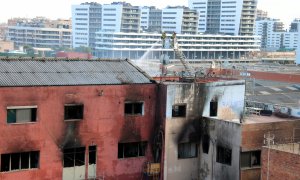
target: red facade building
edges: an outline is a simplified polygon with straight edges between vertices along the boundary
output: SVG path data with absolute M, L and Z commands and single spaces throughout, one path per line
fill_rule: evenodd
M 0 133 L 0 160 L 0 176 L 0 180 L 17 179 L 27 180 L 38 179 L 86 179 L 90 178 L 121 179 L 141 179 L 143 175 L 143 167 L 145 163 L 154 161 L 151 144 L 156 131 L 155 124 L 161 123 L 155 118 L 157 94 L 157 85 L 127 61 L 45 61 L 23 60 L 11 60 L 9 61 L 0 61 Z

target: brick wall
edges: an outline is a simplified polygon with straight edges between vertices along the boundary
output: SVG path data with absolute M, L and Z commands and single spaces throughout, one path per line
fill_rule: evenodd
M 269 165 L 269 179 L 272 180 L 299 180 L 300 178 L 300 155 L 285 152 L 276 150 L 270 149 L 269 160 L 270 158 Z M 264 147 L 262 151 L 262 180 L 267 179 L 268 161 L 268 148 Z
M 263 145 L 264 138 L 264 134 L 270 132 L 275 135 L 275 142 L 279 143 L 284 142 L 290 140 L 293 135 L 294 129 L 295 128 L 300 128 L 300 121 L 297 121 L 288 120 L 284 121 L 268 123 L 261 123 L 247 124 L 243 124 L 242 129 L 242 145 L 241 150 L 242 152 L 249 151 L 260 150 L 264 144 Z M 241 179 L 244 180 L 255 180 L 260 179 L 261 172 L 261 168 L 256 168 L 254 169 L 245 169 L 241 170 Z M 295 135 L 296 137 L 300 137 L 300 133 L 298 129 L 296 132 L 295 130 Z M 274 179 L 269 179 L 272 180 Z

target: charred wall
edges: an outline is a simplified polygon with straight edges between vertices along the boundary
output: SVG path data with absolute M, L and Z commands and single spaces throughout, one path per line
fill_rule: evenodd
M 105 176 L 105 179 L 140 179 L 142 174 L 142 168 L 145 162 L 149 161 L 153 161 L 152 154 L 151 140 L 155 131 L 154 124 L 156 120 L 155 114 L 156 108 L 157 84 L 138 84 L 136 85 L 91 86 L 61 87 L 30 87 L 8 88 L 0 88 L 0 130 L 1 134 L 0 141 L 0 154 L 33 151 L 40 151 L 40 166 L 38 169 L 5 173 L 0 173 L 0 179 L 62 179 L 63 163 L 63 148 L 97 146 L 97 176 Z M 30 106 L 37 105 L 37 121 L 32 123 L 18 124 L 6 124 L 7 106 Z M 118 142 L 139 141 L 142 140 L 147 141 L 149 145 L 144 157 L 118 159 Z M 79 120 L 69 121 L 64 120 L 64 104 L 84 104 L 83 119 Z M 140 116 L 125 117 L 124 112 L 124 101 L 144 101 L 144 115 Z

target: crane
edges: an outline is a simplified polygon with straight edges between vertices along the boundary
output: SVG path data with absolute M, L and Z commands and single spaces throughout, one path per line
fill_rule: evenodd
M 188 74 L 188 76 L 192 76 L 196 73 L 194 71 L 190 66 L 190 65 L 188 61 L 186 61 L 186 58 L 184 54 L 180 48 L 178 43 L 177 40 L 176 34 L 175 31 L 171 37 L 171 41 L 172 41 L 171 45 L 171 49 L 172 47 L 174 51 L 176 56 L 178 57 L 181 63 L 184 67 L 185 70 Z M 166 45 L 165 41 L 167 37 L 165 33 L 166 32 L 164 32 L 161 37 L 162 41 L 162 47 L 165 48 L 166 48 Z

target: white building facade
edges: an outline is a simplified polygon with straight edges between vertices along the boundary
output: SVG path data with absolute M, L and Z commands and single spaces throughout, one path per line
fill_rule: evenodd
M 291 23 L 290 30 L 286 32 L 283 27 L 283 23 L 276 19 L 264 18 L 266 19 L 258 19 L 256 20 L 255 31 L 255 35 L 261 37 L 261 47 L 263 50 L 270 51 L 276 51 L 280 49 L 290 50 L 294 50 L 297 49 L 298 43 L 299 30 L 298 26 L 300 25 L 300 21 L 296 20 L 295 20 Z
M 119 32 L 132 32 L 139 33 L 140 31 L 140 8 L 137 6 L 132 6 L 131 4 L 123 2 L 114 2 L 116 3 L 109 4 L 105 4 L 103 5 L 102 14 L 102 31 Z
M 272 19 L 269 18 L 265 19 L 260 19 L 256 20 L 255 29 L 255 35 L 261 37 L 261 48 L 264 50 L 271 51 L 275 51 L 283 47 L 283 41 L 284 35 L 283 24 L 277 19 Z
M 162 18 L 162 10 L 160 9 L 158 9 L 153 6 L 149 7 L 145 6 L 144 7 L 140 7 L 141 15 L 141 19 L 140 26 L 142 31 L 149 32 L 161 32 Z
M 202 33 L 218 34 L 219 33 L 233 35 L 253 35 L 253 33 L 256 9 L 257 4 L 257 0 L 189 0 L 189 8 L 198 10 L 199 16 L 199 20 L 198 31 Z
M 197 34 L 198 30 L 197 28 L 198 24 L 198 14 L 196 10 L 192 10 L 188 8 L 184 7 L 177 6 L 175 7 L 168 7 L 163 9 L 162 12 L 162 32 L 171 33 L 175 32 L 179 34 Z
M 177 34 L 177 40 L 180 48 L 187 59 L 194 59 L 198 60 L 209 59 L 241 59 L 246 58 L 250 53 L 259 51 L 260 46 L 258 37 L 252 36 L 240 36 L 218 35 L 201 35 Z M 141 33 L 123 33 L 97 32 L 96 40 L 97 38 L 95 56 L 105 58 L 139 59 L 143 57 L 147 59 L 154 59 L 158 60 L 162 52 L 166 53 L 170 59 L 177 59 L 173 49 L 171 48 L 166 49 L 162 48 L 161 38 L 161 34 Z M 167 34 L 169 40 L 172 34 Z M 168 39 L 166 44 L 169 44 Z
M 100 4 L 96 3 L 83 3 L 79 5 L 73 5 L 72 8 L 72 22 L 73 44 L 73 48 L 79 47 L 81 46 L 90 47 L 94 48 L 95 38 L 95 32 L 100 31 L 101 29 L 101 13 L 102 9 Z
M 12 26 L 8 27 L 8 39 L 14 42 L 16 48 L 17 47 L 24 46 L 26 45 L 38 48 L 58 48 L 56 47 L 71 48 L 72 46 L 72 30 L 70 29 L 58 28 L 36 27 L 15 26 Z

